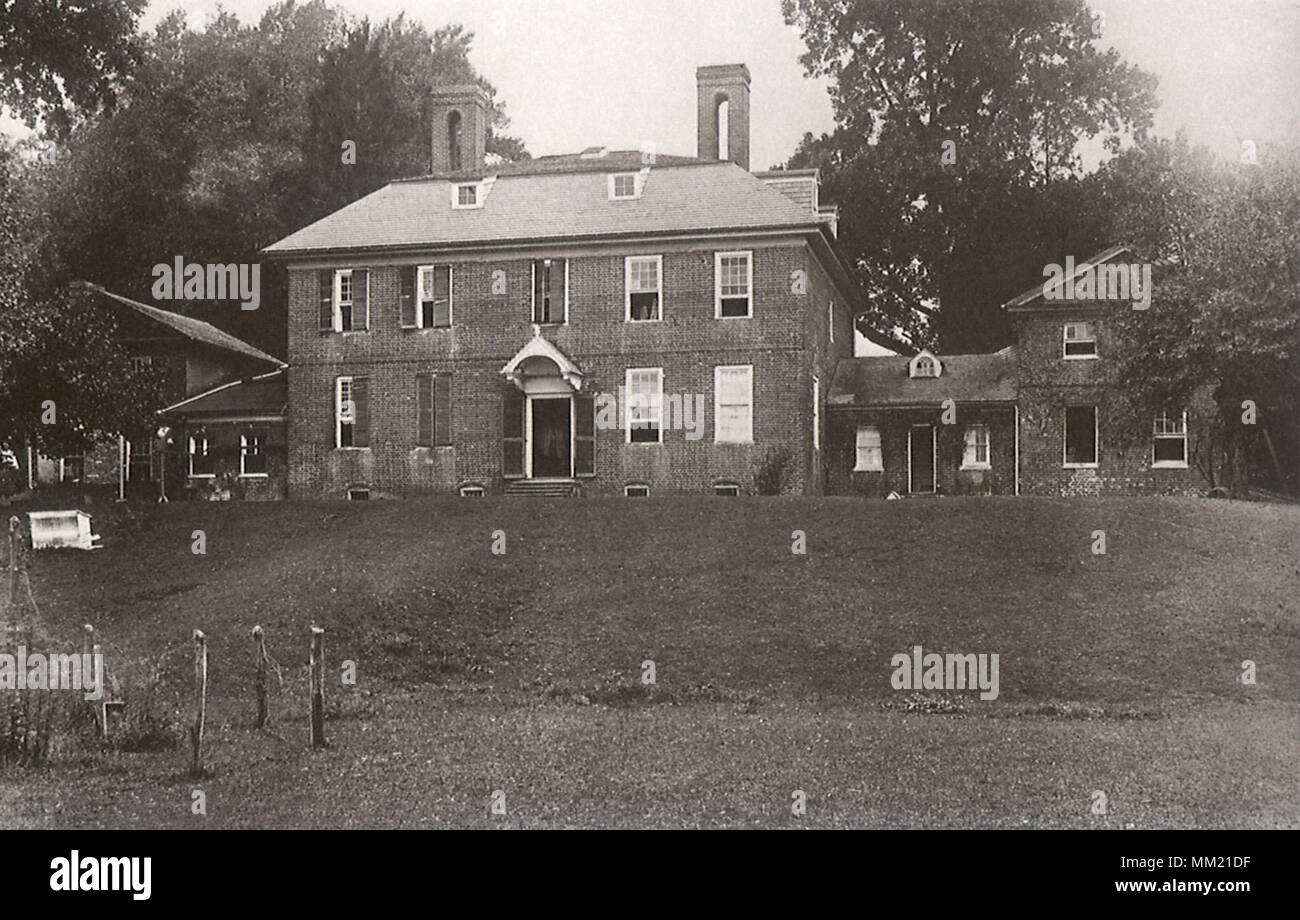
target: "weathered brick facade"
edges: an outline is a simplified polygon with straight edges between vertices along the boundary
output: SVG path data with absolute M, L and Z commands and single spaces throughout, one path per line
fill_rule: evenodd
M 596 430 L 594 476 L 582 477 L 585 491 L 619 493 L 628 483 L 648 483 L 654 492 L 708 491 L 723 481 L 751 489 L 755 471 L 769 449 L 787 448 L 792 460 L 786 490 L 800 492 L 820 490 L 819 462 L 812 447 L 812 378 L 819 376 L 823 398 L 835 358 L 851 353 L 851 314 L 806 239 L 794 234 L 757 238 L 719 237 L 705 241 L 614 243 L 498 251 L 422 252 L 387 258 L 301 263 L 289 266 L 289 459 L 291 495 L 344 497 L 351 488 L 401 495 L 453 490 L 464 484 L 479 484 L 494 492 L 507 486 L 503 465 L 503 405 L 513 384 L 502 378 L 501 369 L 532 337 L 531 266 L 535 258 L 566 258 L 569 270 L 567 323 L 540 326 L 541 334 L 583 370 L 582 393 L 619 393 L 629 368 L 662 367 L 664 393 L 703 397 L 704 415 L 698 441 L 666 425 L 660 444 L 626 443 L 624 430 Z M 399 322 L 402 267 L 435 263 L 452 265 L 452 325 L 444 329 L 406 329 Z M 369 331 L 323 333 L 318 326 L 319 269 L 369 269 Z M 714 367 L 721 365 L 753 365 L 753 444 L 714 444 Z M 416 376 L 422 374 L 451 374 L 451 447 L 417 447 Z M 715 252 L 753 251 L 753 307 L 749 318 L 715 317 Z M 661 320 L 629 322 L 625 315 L 624 258 L 639 255 L 662 255 Z M 335 379 L 361 375 L 369 378 L 369 447 L 335 447 Z M 835 342 L 828 335 L 828 304 L 835 302 Z

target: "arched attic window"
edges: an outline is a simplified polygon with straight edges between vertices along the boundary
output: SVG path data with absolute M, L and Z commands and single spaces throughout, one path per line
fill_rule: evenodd
M 448 162 L 452 170 L 460 170 L 462 166 L 462 152 L 461 148 L 462 130 L 462 118 L 459 111 L 453 110 L 447 115 Z
M 715 121 L 717 141 L 717 159 L 722 160 L 729 159 L 729 99 L 725 93 L 719 93 L 715 98 Z

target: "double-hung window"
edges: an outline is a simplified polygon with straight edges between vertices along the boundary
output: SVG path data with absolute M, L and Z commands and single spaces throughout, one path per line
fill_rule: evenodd
M 856 451 L 854 471 L 883 471 L 883 462 L 880 430 L 874 426 L 858 426 L 856 433 L 855 453 Z
M 662 368 L 634 368 L 626 371 L 626 399 L 627 403 L 626 420 L 626 439 L 628 443 L 662 443 L 663 373 Z
M 752 267 L 753 253 L 749 251 L 739 252 L 721 252 L 715 254 L 715 316 L 721 318 L 752 317 L 753 295 L 752 288 L 753 274 Z
M 266 477 L 268 473 L 266 450 L 267 444 L 267 438 L 264 430 L 250 428 L 240 432 L 240 477 L 257 478 Z
M 626 321 L 653 321 L 661 319 L 662 289 L 662 256 L 634 256 L 625 258 L 625 275 Z
M 567 306 L 568 260 L 563 258 L 535 259 L 532 264 L 533 324 L 561 324 L 567 322 Z
M 974 424 L 965 429 L 962 469 L 991 469 L 990 454 L 989 427 L 984 424 Z
M 1187 468 L 1187 412 L 1172 416 L 1163 412 L 1155 417 L 1153 431 L 1153 468 Z
M 1098 357 L 1096 333 L 1096 329 L 1093 323 L 1078 322 L 1080 323 L 1066 323 L 1063 328 L 1063 358 L 1068 359 L 1089 359 Z
M 192 478 L 212 478 L 215 474 L 215 469 L 209 441 L 206 435 L 201 433 L 191 434 L 188 440 L 188 475 Z
M 430 265 L 420 267 L 417 272 L 418 312 L 418 325 L 422 328 L 444 328 L 452 325 L 452 269 L 450 265 Z

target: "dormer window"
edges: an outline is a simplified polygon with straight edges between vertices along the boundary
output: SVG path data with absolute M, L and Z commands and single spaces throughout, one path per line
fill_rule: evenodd
M 940 376 L 942 371 L 942 365 L 936 356 L 926 350 L 922 350 L 909 362 L 909 378 L 936 378 Z
M 480 206 L 479 188 L 477 183 L 463 183 L 453 185 L 452 190 L 452 209 L 472 209 Z
M 637 173 L 620 173 L 610 175 L 608 179 L 609 183 L 609 197 L 613 200 L 620 200 L 633 199 L 637 197 Z

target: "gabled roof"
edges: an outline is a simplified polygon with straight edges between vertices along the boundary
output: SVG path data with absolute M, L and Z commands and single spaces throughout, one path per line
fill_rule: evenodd
M 207 416 L 284 416 L 287 406 L 287 381 L 284 367 L 266 374 L 224 384 L 160 410 L 158 415 L 171 415 L 189 418 Z
M 1074 279 L 1098 265 L 1110 262 L 1123 253 L 1132 252 L 1128 245 L 1119 245 L 1107 249 L 1075 265 L 1075 270 L 1069 277 Z M 1045 290 L 1049 288 L 1060 288 L 1067 279 L 1063 276 L 1056 284 L 1050 285 L 1045 281 L 1023 292 L 1002 305 L 1002 309 L 1013 309 L 1026 306 L 1038 300 L 1044 299 Z
M 480 208 L 451 208 L 452 179 L 435 177 L 393 182 L 264 249 L 269 256 L 347 251 L 411 249 L 680 233 L 758 230 L 762 229 L 819 230 L 824 224 L 815 214 L 734 163 L 657 156 L 639 199 L 609 200 L 605 175 L 609 173 L 641 169 L 640 153 L 620 152 L 585 160 L 580 155 L 505 165 L 492 171 L 497 177 Z
M 829 407 L 938 408 L 949 398 L 959 406 L 964 403 L 1012 404 L 1017 396 L 1016 360 L 1014 346 L 1009 346 L 995 353 L 942 356 L 942 374 L 938 377 L 910 377 L 909 372 L 910 357 L 896 355 L 846 358 L 837 363 L 828 396 Z
M 240 354 L 279 367 L 287 366 L 284 362 L 229 334 L 204 321 L 147 305 L 107 291 L 102 286 L 86 282 L 79 282 L 81 287 L 93 291 L 127 307 L 144 316 L 170 328 L 193 341 Z

